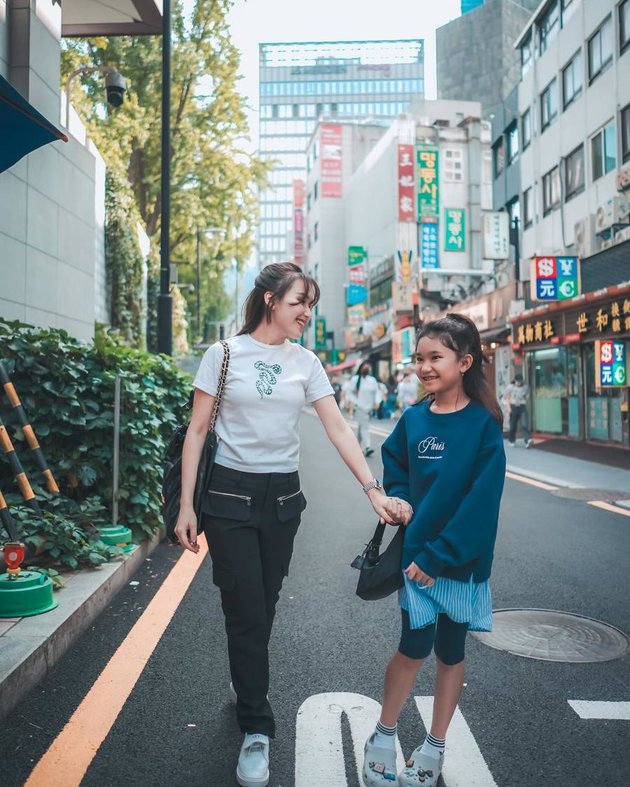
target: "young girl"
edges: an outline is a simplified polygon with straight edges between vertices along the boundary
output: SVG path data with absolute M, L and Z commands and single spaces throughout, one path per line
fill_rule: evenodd
M 405 533 L 403 554 L 404 586 L 399 595 L 403 629 L 398 649 L 386 669 L 381 718 L 366 744 L 363 778 L 367 787 L 382 787 L 396 781 L 396 728 L 401 709 L 412 689 L 418 671 L 433 648 L 438 659 L 431 732 L 412 753 L 397 781 L 401 787 L 436 785 L 442 768 L 446 734 L 463 687 L 465 638 L 468 630 L 490 631 L 492 610 L 489 581 L 505 472 L 501 409 L 483 377 L 483 358 L 479 334 L 473 322 L 460 314 L 451 314 L 429 323 L 419 331 L 415 370 L 427 394 L 421 402 L 406 410 L 382 448 L 385 491 L 409 502 L 414 511 Z
M 263 787 L 269 783 L 269 738 L 275 735 L 274 715 L 267 696 L 269 681 L 268 645 L 276 606 L 283 580 L 288 572 L 295 536 L 306 504 L 298 475 L 300 413 L 306 403 L 312 403 L 333 445 L 362 486 L 378 516 L 390 524 L 409 517 L 407 502 L 387 499 L 368 466 L 355 437 L 340 412 L 320 361 L 313 353 L 288 339 L 299 339 L 320 296 L 317 282 L 291 262 L 266 266 L 258 276 L 246 303 L 245 324 L 238 335 L 228 339 L 230 357 L 226 384 L 216 426 L 220 440 L 213 472 L 204 503 L 205 531 L 212 558 L 214 583 L 220 588 L 227 635 L 230 668 L 239 726 L 245 735 L 237 766 L 237 781 L 244 787 Z M 207 350 L 197 372 L 192 416 L 183 449 L 181 506 L 175 532 L 182 546 L 197 553 L 197 523 L 192 503 L 198 463 L 211 418 L 223 356 L 223 346 L 219 342 Z

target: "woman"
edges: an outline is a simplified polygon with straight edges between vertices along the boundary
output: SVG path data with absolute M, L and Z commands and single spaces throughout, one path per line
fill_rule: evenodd
M 278 596 L 292 556 L 293 542 L 306 504 L 298 476 L 300 414 L 305 404 L 312 403 L 333 445 L 363 488 L 378 516 L 390 524 L 410 517 L 410 506 L 402 501 L 387 498 L 366 463 L 358 443 L 339 410 L 320 360 L 312 353 L 290 339 L 299 339 L 319 298 L 318 283 L 291 262 L 268 265 L 260 273 L 246 303 L 245 323 L 239 334 L 229 339 L 230 357 L 228 374 L 216 428 L 220 441 L 212 477 L 204 503 L 205 529 L 212 556 L 214 582 L 220 589 L 226 628 L 231 676 L 237 702 L 237 719 L 244 736 L 236 771 L 238 783 L 244 787 L 268 785 L 269 738 L 275 735 L 274 715 L 267 696 L 269 681 L 268 645 Z M 219 342 L 205 353 L 196 377 L 192 417 L 183 448 L 181 509 L 175 531 L 182 547 L 198 553 L 197 523 L 192 504 L 198 462 L 210 422 L 224 350 Z
M 378 381 L 370 373 L 371 369 L 369 361 L 364 361 L 360 365 L 356 375 L 350 379 L 346 385 L 346 395 L 353 406 L 353 414 L 358 426 L 358 440 L 366 457 L 371 456 L 374 452 L 371 446 L 371 438 L 369 429 L 371 416 L 378 406 L 381 394 Z

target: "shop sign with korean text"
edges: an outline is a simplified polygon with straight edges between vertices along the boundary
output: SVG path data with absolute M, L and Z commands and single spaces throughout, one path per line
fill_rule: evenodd
M 617 388 L 627 386 L 627 354 L 625 341 L 609 340 L 597 340 L 595 344 L 595 388 Z
M 461 208 L 444 208 L 445 220 L 445 243 L 444 247 L 445 251 L 450 251 L 461 252 L 465 251 L 465 210 Z
M 430 221 L 437 222 L 439 217 L 439 178 L 438 147 L 422 145 L 417 148 L 417 177 L 418 181 L 417 202 L 417 218 L 419 222 Z
M 327 344 L 327 339 L 326 318 L 322 317 L 317 317 L 315 320 L 315 349 L 325 349 Z
M 338 124 L 322 123 L 320 127 L 320 150 L 321 172 L 321 196 L 327 198 L 340 198 L 342 194 L 342 126 Z
M 436 223 L 423 222 L 420 226 L 420 242 L 421 264 L 421 269 L 434 269 L 439 268 L 438 241 L 439 235 L 439 225 Z
M 530 287 L 532 300 L 546 302 L 567 300 L 575 297 L 581 293 L 580 270 L 578 257 L 558 256 L 541 256 L 532 258 L 531 264 Z
M 501 212 L 483 212 L 482 216 L 483 220 L 483 258 L 488 259 L 509 259 L 509 216 L 507 212 L 503 211 Z
M 414 146 L 406 144 L 399 144 L 398 149 L 398 220 L 402 222 L 415 222 L 415 212 L 414 195 L 415 191 L 414 168 Z

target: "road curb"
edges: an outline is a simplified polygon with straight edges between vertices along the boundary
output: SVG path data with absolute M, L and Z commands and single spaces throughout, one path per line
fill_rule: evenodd
M 6 716 L 30 690 L 44 678 L 70 646 L 81 636 L 117 593 L 137 571 L 145 560 L 163 539 L 164 533 L 160 531 L 150 539 L 137 546 L 124 561 L 109 563 L 96 569 L 79 571 L 70 578 L 64 588 L 57 592 L 60 604 L 55 610 L 41 615 L 20 619 L 0 637 L 0 719 Z

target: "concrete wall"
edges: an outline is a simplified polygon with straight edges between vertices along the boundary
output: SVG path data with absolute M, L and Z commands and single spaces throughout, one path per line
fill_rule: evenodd
M 617 169 L 621 168 L 619 110 L 630 104 L 630 49 L 619 56 L 617 4 L 614 0 L 601 0 L 597 3 L 581 2 L 543 55 L 535 58 L 519 85 L 519 109 L 520 115 L 530 106 L 535 118 L 535 131 L 532 143 L 521 155 L 521 190 L 533 187 L 535 210 L 535 223 L 523 233 L 522 257 L 538 254 L 574 252 L 574 230 L 576 222 L 596 213 L 598 207 L 617 194 L 615 181 Z M 580 144 L 584 144 L 585 190 L 545 216 L 543 212 L 542 177 L 556 165 L 562 166 L 563 159 Z M 583 86 L 581 96 L 563 111 L 561 89 L 559 89 L 559 106 L 557 118 L 541 134 L 540 127 L 540 94 L 555 76 L 561 84 L 562 69 L 581 47 L 583 62 Z M 613 63 L 606 72 L 599 75 L 589 87 L 588 80 L 588 56 L 586 43 L 608 14 L 612 14 L 614 29 Z M 617 122 L 617 168 L 593 182 L 590 140 L 592 135 L 612 120 Z M 522 278 L 528 278 L 528 271 L 522 270 Z
M 95 319 L 106 321 L 104 274 L 104 162 L 92 144 L 86 146 L 71 136 L 69 142 L 55 141 L 29 154 L 0 176 L 0 317 L 12 320 L 18 319 L 38 326 L 63 328 L 78 338 L 88 339 L 93 336 Z M 48 0 L 15 3 L 8 14 L 6 0 L 0 0 L 0 70 L 52 124 L 60 126 L 59 82 L 60 78 L 60 9 Z

